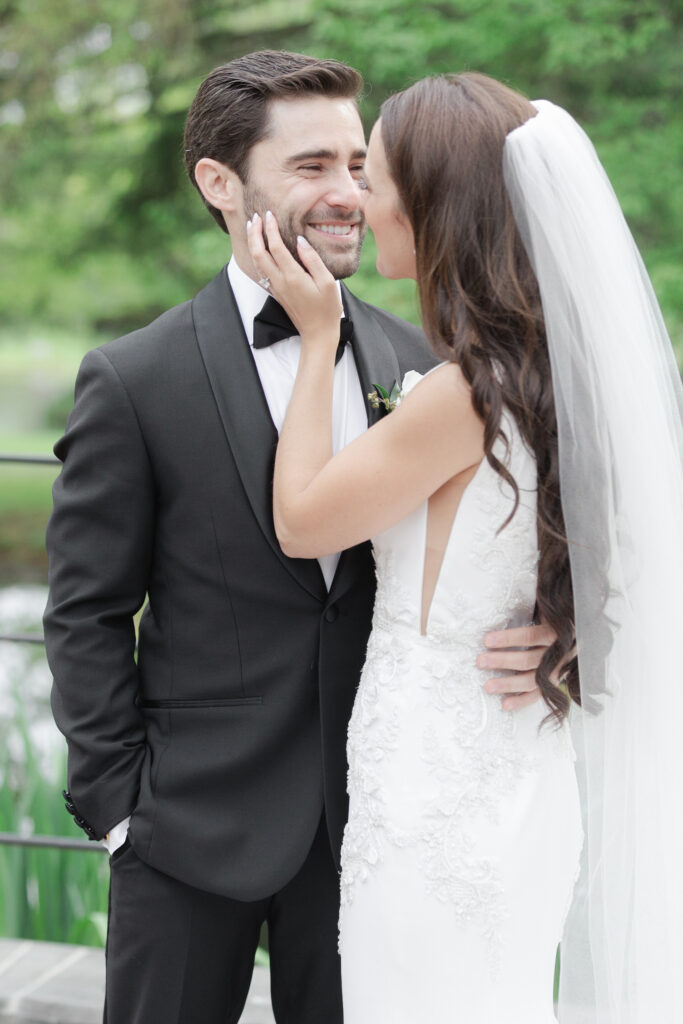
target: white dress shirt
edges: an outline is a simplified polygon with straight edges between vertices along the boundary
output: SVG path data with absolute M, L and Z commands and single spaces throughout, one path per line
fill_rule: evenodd
M 261 349 L 253 349 L 253 321 L 270 294 L 244 273 L 232 257 L 228 265 L 227 272 L 267 402 L 273 423 L 279 433 L 282 427 L 292 392 L 300 358 L 301 338 L 296 335 Z M 332 446 L 335 454 L 367 429 L 367 407 L 351 346 L 347 345 L 334 371 L 332 421 Z M 112 829 L 103 842 L 111 856 L 125 841 L 130 818 L 126 818 Z M 328 591 L 331 587 L 341 553 L 334 553 L 318 559 Z M 239 344 L 241 339 L 235 339 L 234 343 Z

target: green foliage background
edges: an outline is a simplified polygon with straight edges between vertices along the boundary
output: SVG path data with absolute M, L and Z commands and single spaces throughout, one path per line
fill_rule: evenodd
M 0 319 L 7 330 L 32 325 L 106 338 L 138 325 L 197 291 L 229 256 L 226 240 L 207 215 L 184 176 L 180 149 L 184 115 L 200 79 L 216 64 L 260 47 L 286 48 L 344 59 L 361 70 L 368 83 L 362 109 L 368 128 L 385 96 L 426 74 L 471 67 L 499 77 L 533 97 L 544 96 L 568 107 L 593 137 L 646 260 L 682 363 L 683 333 L 680 232 L 683 215 L 683 183 L 680 177 L 683 137 L 680 97 L 681 8 L 668 0 L 426 0 L 222 0 L 92 0 L 86 6 L 62 0 L 10 0 L 1 5 L 0 64 L 0 237 L 4 261 L 0 284 Z M 362 296 L 414 319 L 417 315 L 412 285 L 382 282 L 375 273 L 371 243 L 354 286 Z

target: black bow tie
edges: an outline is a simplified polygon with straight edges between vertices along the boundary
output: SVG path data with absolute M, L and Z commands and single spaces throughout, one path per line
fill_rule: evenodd
M 260 312 L 254 319 L 254 333 L 253 348 L 258 349 L 267 347 L 279 341 L 298 335 L 298 331 L 282 307 L 273 297 L 269 296 Z M 340 319 L 340 339 L 335 358 L 335 364 L 340 360 L 347 342 L 352 340 L 354 331 L 352 322 L 346 315 Z

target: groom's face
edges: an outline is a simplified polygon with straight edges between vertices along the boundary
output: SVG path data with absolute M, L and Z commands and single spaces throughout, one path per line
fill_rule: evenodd
M 272 101 L 269 111 L 269 135 L 250 150 L 247 180 L 243 187 L 243 221 L 239 235 L 231 226 L 233 249 L 243 269 L 248 270 L 244 222 L 256 212 L 263 216 L 268 209 L 275 214 L 285 244 L 298 261 L 295 237 L 302 234 L 316 250 L 331 273 L 338 279 L 352 275 L 358 268 L 366 225 L 359 204 L 366 149 L 363 130 L 358 112 L 352 100 L 311 96 L 306 98 Z

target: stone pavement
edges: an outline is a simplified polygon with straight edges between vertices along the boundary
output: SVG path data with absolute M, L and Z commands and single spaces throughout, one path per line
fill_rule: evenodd
M 104 989 L 104 958 L 102 950 L 81 946 L 23 940 L 0 939 L 0 1024 L 101 1024 Z M 256 967 L 248 999 L 240 1024 L 274 1024 L 269 995 L 269 977 L 267 968 Z

